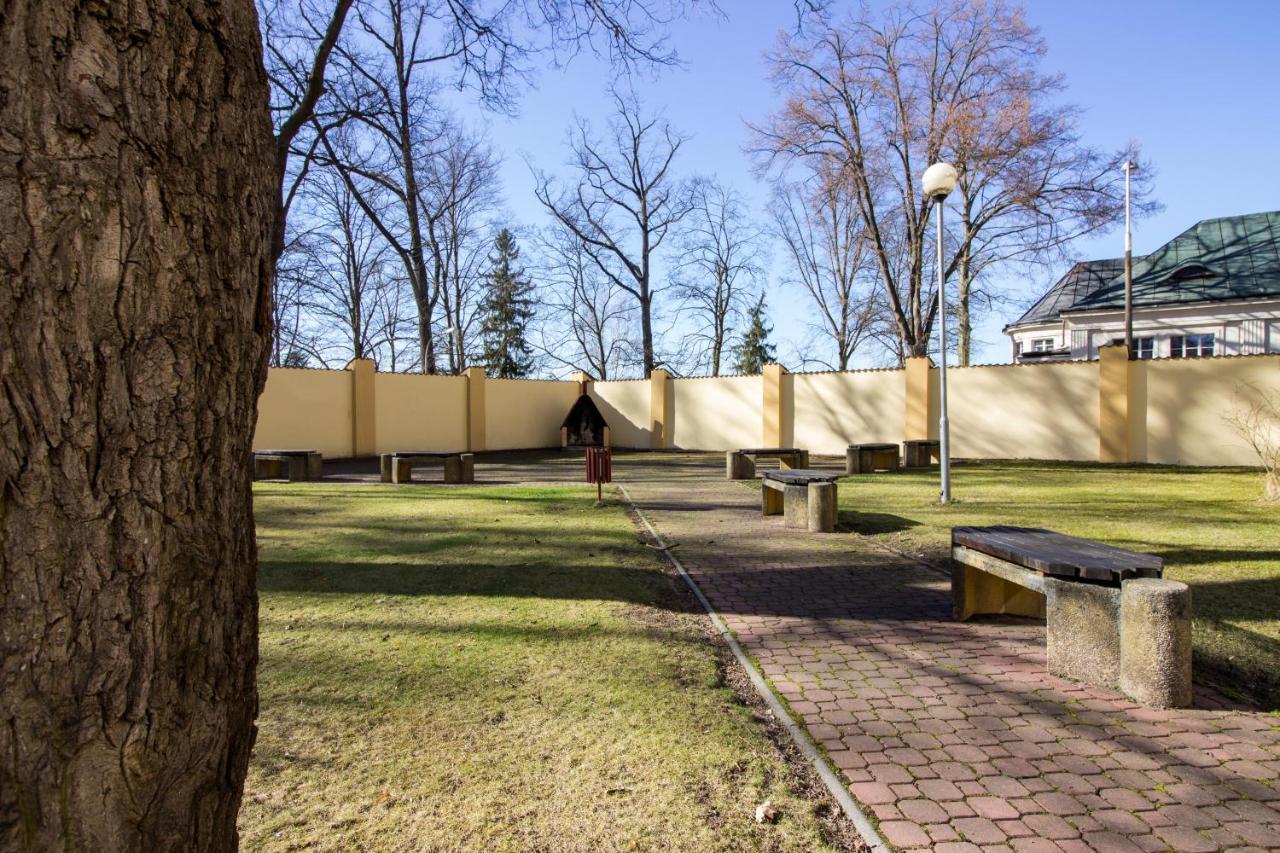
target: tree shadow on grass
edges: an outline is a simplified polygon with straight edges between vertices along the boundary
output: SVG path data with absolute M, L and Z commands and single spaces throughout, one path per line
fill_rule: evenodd
M 266 559 L 260 562 L 259 592 L 346 595 L 460 596 L 540 598 L 551 600 L 587 600 L 616 601 L 690 612 L 698 612 L 689 598 L 669 595 L 669 576 L 651 568 L 539 561 L 526 564 L 503 565 L 476 563 L 449 565 L 397 562 L 295 562 Z
M 892 514 L 841 509 L 838 514 L 838 528 L 866 535 L 900 532 L 920 526 L 918 521 Z

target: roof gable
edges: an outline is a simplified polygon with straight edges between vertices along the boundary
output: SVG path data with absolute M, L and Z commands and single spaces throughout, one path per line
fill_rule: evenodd
M 1280 210 L 1246 215 L 1203 220 L 1148 255 L 1133 258 L 1133 301 L 1136 307 L 1280 296 Z M 1078 264 L 1013 325 L 1053 319 L 1065 312 L 1122 308 L 1124 304 L 1123 258 Z M 1080 282 L 1081 276 L 1087 274 L 1088 281 Z M 1094 281 L 1104 275 L 1106 281 Z

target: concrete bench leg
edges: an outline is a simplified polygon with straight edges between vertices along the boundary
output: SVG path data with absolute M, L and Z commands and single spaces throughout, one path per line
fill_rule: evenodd
M 808 469 L 810 465 L 810 452 L 806 450 L 801 450 L 798 455 L 798 467 L 802 469 Z
M 1120 589 L 1046 577 L 1046 653 L 1047 667 L 1052 674 L 1106 687 L 1114 687 L 1119 683 L 1120 665 L 1119 619 L 1120 615 Z
M 762 492 L 762 514 L 766 516 L 783 514 L 784 510 L 784 501 L 782 492 L 764 485 L 761 490 Z
M 392 454 L 380 454 L 380 476 L 381 482 L 392 482 Z
M 311 480 L 321 480 L 323 477 L 323 459 L 322 454 L 318 453 L 307 454 L 306 461 L 306 479 Z
M 809 495 L 808 486 L 802 485 L 785 485 L 783 493 L 784 504 L 783 509 L 785 527 L 807 529 L 809 525 Z
M 411 481 L 412 471 L 412 464 L 407 460 L 397 459 L 393 461 L 391 474 L 393 483 L 407 483 Z
M 454 484 L 463 482 L 462 462 L 460 456 L 449 456 L 444 459 L 444 482 L 448 484 Z
M 852 475 L 861 473 L 861 469 L 860 465 L 861 461 L 860 455 L 858 451 L 849 447 L 846 451 L 846 475 Z
M 1192 612 L 1191 595 L 1187 584 L 1170 580 L 1150 578 L 1138 578 L 1124 581 L 1120 595 L 1120 639 L 1119 684 L 1122 691 L 1142 704 L 1159 708 L 1188 707 L 1192 702 L 1191 620 Z
M 812 532 L 835 532 L 837 517 L 837 488 L 835 483 L 810 483 L 807 488 L 808 529 Z
M 726 471 L 727 479 L 736 480 L 753 479 L 755 475 L 755 467 L 754 460 L 744 454 L 734 451 L 728 451 L 726 455 Z
M 461 467 L 461 482 L 466 483 L 474 483 L 474 454 L 469 453 L 465 453 L 460 455 Z

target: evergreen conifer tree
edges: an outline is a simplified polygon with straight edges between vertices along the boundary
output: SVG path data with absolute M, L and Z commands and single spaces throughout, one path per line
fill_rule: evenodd
M 735 369 L 740 374 L 757 374 L 762 372 L 765 365 L 773 362 L 776 357 L 775 347 L 768 338 L 774 328 L 766 322 L 765 299 L 763 293 L 748 313 L 748 327 L 741 340 L 734 348 L 733 352 L 736 360 Z
M 533 287 L 517 264 L 520 253 L 513 236 L 505 227 L 497 235 L 489 273 L 488 292 L 481 306 L 482 321 L 481 330 L 483 349 L 480 359 L 488 375 L 495 378 L 522 378 L 530 373 L 534 365 L 531 348 L 526 339 L 527 326 L 533 316 Z

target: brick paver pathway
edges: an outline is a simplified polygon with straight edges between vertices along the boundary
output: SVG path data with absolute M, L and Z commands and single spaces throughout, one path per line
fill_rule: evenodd
M 1195 710 L 1159 711 L 1141 708 L 1115 692 L 1055 678 L 1045 672 L 1042 626 L 1018 619 L 951 622 L 948 580 L 935 570 L 889 555 L 851 534 L 813 535 L 784 528 L 780 518 L 761 518 L 757 486 L 724 481 L 722 469 L 683 461 L 671 468 L 643 456 L 620 458 L 614 474 L 663 535 L 678 545 L 678 556 L 745 647 L 848 779 L 851 793 L 876 817 L 885 839 L 899 847 L 942 851 L 1167 850 L 1191 851 L 1280 849 L 1280 718 L 1229 708 L 1203 693 Z

